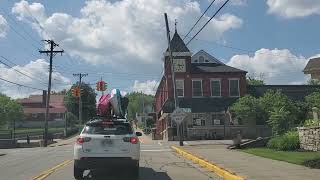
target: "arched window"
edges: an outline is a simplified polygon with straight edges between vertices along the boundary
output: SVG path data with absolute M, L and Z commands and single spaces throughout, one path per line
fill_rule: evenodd
M 205 57 L 201 56 L 199 58 L 199 63 L 204 63 L 204 58 Z

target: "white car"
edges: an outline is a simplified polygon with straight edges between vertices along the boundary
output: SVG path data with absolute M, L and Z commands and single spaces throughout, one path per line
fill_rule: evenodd
M 122 120 L 108 120 L 96 119 L 88 122 L 84 127 L 74 146 L 74 175 L 75 179 L 83 179 L 83 172 L 86 170 L 98 169 L 119 168 L 127 168 L 131 171 L 133 176 L 138 177 L 139 175 L 140 144 L 138 137 L 143 134 L 140 132 L 134 132 L 133 128 L 132 128 L 130 123 Z

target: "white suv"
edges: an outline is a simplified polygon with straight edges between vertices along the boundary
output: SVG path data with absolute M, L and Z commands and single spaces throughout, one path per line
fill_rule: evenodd
M 83 179 L 83 172 L 86 170 L 96 169 L 113 168 L 130 168 L 133 176 L 138 177 L 139 175 L 140 144 L 138 137 L 142 135 L 141 131 L 135 133 L 131 126 L 131 124 L 122 120 L 108 120 L 96 119 L 88 122 L 85 126 L 77 140 L 74 146 L 74 175 L 75 179 Z

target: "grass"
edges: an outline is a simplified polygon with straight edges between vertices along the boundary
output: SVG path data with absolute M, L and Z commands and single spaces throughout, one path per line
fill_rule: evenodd
M 241 150 L 241 151 L 258 156 L 276 160 L 283 161 L 291 163 L 300 165 L 304 165 L 305 161 L 309 160 L 318 159 L 320 158 L 320 152 L 308 152 L 288 151 L 277 151 L 272 149 L 264 148 L 252 148 L 248 149 L 245 149 Z

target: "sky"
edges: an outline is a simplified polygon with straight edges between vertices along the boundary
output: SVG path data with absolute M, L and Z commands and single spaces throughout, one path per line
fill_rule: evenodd
M 124 92 L 141 91 L 148 94 L 154 94 L 162 74 L 163 67 L 162 63 L 163 53 L 166 48 L 166 37 L 163 13 L 168 13 L 169 23 L 172 32 L 174 32 L 174 21 L 177 20 L 177 30 L 183 39 L 189 30 L 213 0 L 99 0 L 55 1 L 44 0 L 34 1 L 26 1 L 0 0 L 0 60 L 9 66 L 0 63 L 0 78 L 39 89 L 46 89 L 48 76 L 48 63 L 49 57 L 38 52 L 47 48 L 42 39 L 52 39 L 60 46 L 55 49 L 63 49 L 66 53 L 55 55 L 53 62 L 53 90 L 57 91 L 67 88 L 78 80 L 73 73 L 89 73 L 82 81 L 93 85 L 102 78 L 108 85 L 108 89 L 118 88 Z M 302 70 L 310 58 L 319 56 L 320 28 L 319 18 L 320 12 L 320 0 L 231 0 L 188 46 L 191 51 L 195 53 L 202 49 L 229 65 L 248 71 L 249 76 L 263 79 L 268 84 L 305 84 L 310 77 L 303 74 Z M 18 86 L 0 81 L 0 91 L 14 98 L 26 97 L 32 94 L 39 94 L 40 90 Z M 216 0 L 196 27 L 185 40 L 186 42 L 197 32 L 222 4 L 225 0 Z

